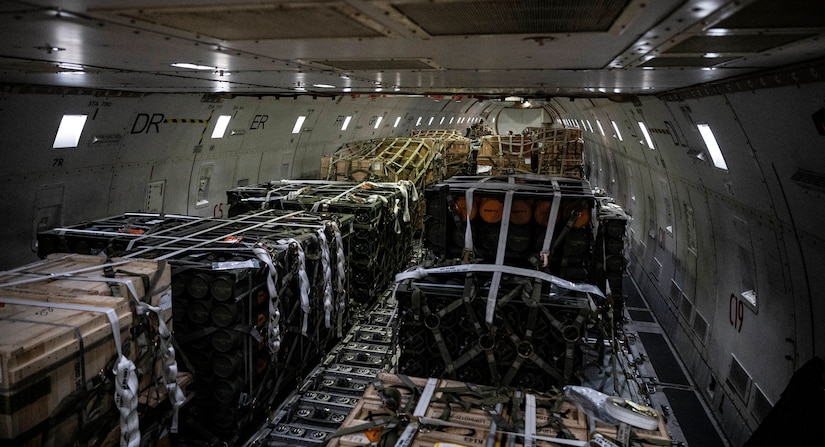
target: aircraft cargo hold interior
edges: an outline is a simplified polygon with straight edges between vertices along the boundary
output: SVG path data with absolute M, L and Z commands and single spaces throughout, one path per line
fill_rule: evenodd
M 0 275 L 0 444 L 18 446 L 236 447 L 477 446 L 723 447 L 813 444 L 825 412 L 822 276 L 825 240 L 819 203 L 825 189 L 825 24 L 816 1 L 722 0 L 607 1 L 379 0 L 223 2 L 87 0 L 64 6 L 32 1 L 0 1 L 0 105 L 2 208 Z

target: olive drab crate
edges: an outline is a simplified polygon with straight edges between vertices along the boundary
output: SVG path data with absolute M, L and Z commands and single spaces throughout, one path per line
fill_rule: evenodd
M 360 401 L 365 391 L 382 371 L 395 363 L 394 308 L 387 304 L 387 290 L 384 297 L 374 306 L 354 316 L 355 322 L 346 335 L 326 356 L 293 393 L 272 409 L 272 415 L 257 434 L 251 436 L 249 445 L 266 445 L 270 447 L 321 446 L 335 443 L 334 435 Z
M 405 268 L 412 253 L 412 243 L 420 219 L 418 190 L 409 182 L 380 183 L 368 182 L 337 182 L 297 180 L 275 181 L 255 186 L 238 187 L 227 192 L 230 214 L 266 208 L 290 210 L 315 210 L 333 215 L 345 214 L 354 216 L 352 235 L 347 256 L 351 269 L 350 280 L 351 298 L 364 308 L 371 306 L 391 282 L 394 274 Z

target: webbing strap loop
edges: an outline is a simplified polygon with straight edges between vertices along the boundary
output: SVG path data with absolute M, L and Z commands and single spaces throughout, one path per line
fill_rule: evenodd
M 512 204 L 515 192 L 511 190 L 506 192 L 503 210 L 501 227 L 499 233 L 499 235 L 495 265 L 503 265 L 505 255 L 510 219 L 510 215 L 512 208 Z M 488 295 L 485 320 L 489 324 L 493 324 L 495 305 L 502 274 L 501 270 L 496 270 L 493 274 L 493 276 Z

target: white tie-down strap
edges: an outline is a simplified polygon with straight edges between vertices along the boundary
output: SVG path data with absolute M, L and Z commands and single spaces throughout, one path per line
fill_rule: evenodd
M 465 192 L 466 216 L 465 228 L 464 243 L 464 250 L 469 254 L 473 254 L 474 247 L 471 221 L 472 211 L 474 204 L 474 192 L 476 188 L 468 188 Z
M 368 182 L 368 185 L 379 188 L 391 188 L 399 190 L 403 199 L 404 211 L 402 217 L 404 222 L 411 222 L 411 214 L 410 210 L 412 202 L 418 202 L 418 194 L 414 183 L 408 180 L 401 180 L 394 183 L 376 183 Z M 396 214 L 400 210 L 395 210 Z
M 281 343 L 280 324 L 280 313 L 279 309 L 280 305 L 277 287 L 278 275 L 270 254 L 266 249 L 259 247 L 255 247 L 252 252 L 268 267 L 267 284 L 267 289 L 269 297 L 269 315 L 267 327 L 267 342 L 270 353 L 273 357 L 279 351 Z
M 112 330 L 114 340 L 118 355 L 118 359 L 113 370 L 115 389 L 114 400 L 120 414 L 121 439 L 120 441 L 121 447 L 139 447 L 141 438 L 137 408 L 138 404 L 138 380 L 136 375 L 134 363 L 123 355 L 118 316 L 112 308 L 106 308 L 70 303 L 44 302 L 0 297 L 0 303 L 41 307 L 46 306 L 56 308 L 81 311 L 104 313 L 109 320 Z
M 335 221 L 327 221 L 326 224 L 333 230 L 336 246 L 336 289 L 337 301 L 338 323 L 338 337 L 343 336 L 342 322 L 346 306 L 345 259 L 344 249 L 341 231 L 338 225 Z
M 302 335 L 307 335 L 309 314 L 311 310 L 309 298 L 310 289 L 310 285 L 306 269 L 305 253 L 300 243 L 294 239 L 290 239 L 286 241 L 289 247 L 294 248 L 297 250 L 298 265 L 299 289 L 300 293 L 301 307 L 303 312 Z
M 115 377 L 115 404 L 121 416 L 120 421 L 121 436 L 120 443 L 121 447 L 139 447 L 141 436 L 139 426 L 139 419 L 137 410 L 138 400 L 138 380 L 135 371 L 135 366 L 133 362 L 121 354 L 113 370 Z
M 185 401 L 185 397 L 177 381 L 178 370 L 175 353 L 171 337 L 171 332 L 168 328 L 162 314 L 164 310 L 162 307 L 154 306 L 140 300 L 132 281 L 118 278 L 88 278 L 90 279 L 124 284 L 135 299 L 135 310 L 138 315 L 147 315 L 149 311 L 154 312 L 158 318 L 159 350 L 163 363 L 163 380 L 167 390 L 167 394 L 173 407 L 173 420 L 170 429 L 171 433 L 177 433 L 178 425 L 178 415 L 179 409 Z M 160 303 L 166 302 L 171 303 L 171 297 L 170 286 L 164 290 L 157 291 L 165 294 Z M 170 294 L 167 298 L 166 294 Z
M 173 417 L 170 429 L 170 433 L 177 433 L 178 429 L 178 418 L 179 410 L 185 401 L 185 396 L 180 387 L 177 381 L 178 369 L 172 339 L 172 335 L 165 323 L 161 317 L 159 308 L 150 307 L 154 312 L 158 313 L 160 344 L 160 354 L 164 365 L 163 378 L 167 391 L 168 397 L 173 408 Z
M 332 271 L 330 265 L 330 252 L 325 232 L 325 228 L 319 228 L 317 234 L 321 251 L 321 262 L 323 274 L 323 298 L 325 321 L 325 327 L 330 329 L 333 308 L 332 277 Z
M 592 296 L 601 297 L 600 301 L 605 299 L 604 293 L 595 285 L 583 283 L 575 283 L 552 275 L 541 271 L 506 265 L 482 264 L 462 264 L 458 265 L 428 268 L 417 267 L 395 275 L 395 283 L 409 279 L 420 279 L 432 274 L 464 274 L 472 272 L 492 273 L 499 271 L 508 274 L 534 278 L 554 284 L 557 286 L 568 290 L 586 293 Z
M 288 192 L 286 198 L 287 196 L 287 200 L 295 200 L 299 198 L 299 197 L 303 195 L 308 187 L 302 187 L 297 190 Z
M 322 199 L 324 200 L 319 200 L 313 204 L 313 205 L 310 210 L 312 212 L 320 212 L 322 207 L 323 206 L 327 205 L 331 202 L 330 201 L 329 199 Z

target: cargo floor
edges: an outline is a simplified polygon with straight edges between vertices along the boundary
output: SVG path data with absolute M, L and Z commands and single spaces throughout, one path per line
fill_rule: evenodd
M 624 283 L 627 306 L 630 321 L 627 327 L 629 333 L 637 334 L 637 342 L 632 349 L 649 360 L 640 365 L 639 369 L 645 382 L 649 384 L 651 399 L 658 409 L 668 407 L 670 414 L 667 425 L 675 445 L 679 442 L 688 447 L 722 447 L 730 445 L 722 435 L 707 406 L 686 373 L 682 364 L 652 313 L 645 299 L 629 276 L 624 276 Z

